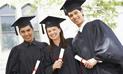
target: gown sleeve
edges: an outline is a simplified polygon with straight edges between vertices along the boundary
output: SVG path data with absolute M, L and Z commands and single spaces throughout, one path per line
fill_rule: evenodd
M 114 33 L 113 32 L 105 23 L 99 20 L 95 20 L 93 23 L 94 28 L 92 32 L 94 32 L 92 36 L 93 37 L 93 41 L 92 41 L 94 45 L 94 49 L 96 54 L 96 58 L 97 57 L 101 58 L 101 60 L 108 61 L 115 63 L 122 63 L 123 61 L 123 56 L 122 51 L 123 53 L 123 48 L 121 44 Z
M 18 60 L 19 56 L 18 52 L 19 52 L 17 48 L 18 47 L 14 47 L 11 51 L 9 55 L 9 56 L 6 67 L 6 74 L 19 74 L 19 70 L 18 72 L 19 69 L 19 65 L 18 63 L 19 61 Z

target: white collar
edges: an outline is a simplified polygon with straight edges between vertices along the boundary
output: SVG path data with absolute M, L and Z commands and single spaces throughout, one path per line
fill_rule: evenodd
M 78 29 L 78 31 L 82 32 L 83 30 L 83 28 L 87 22 L 88 21 L 84 21 Z

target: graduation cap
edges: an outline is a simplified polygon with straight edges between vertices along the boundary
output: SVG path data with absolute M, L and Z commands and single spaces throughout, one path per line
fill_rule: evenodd
M 43 35 L 44 33 L 43 24 L 45 24 L 45 28 L 50 27 L 61 25 L 59 24 L 66 19 L 62 18 L 51 16 L 47 16 L 45 19 L 40 22 L 42 29 Z
M 25 17 L 21 17 L 14 22 L 11 27 L 14 27 L 15 29 L 16 35 L 18 35 L 16 27 L 16 25 L 19 29 L 28 25 L 30 25 L 32 27 L 30 20 L 36 16 L 27 16 Z
M 67 14 L 67 13 L 75 9 L 80 9 L 82 4 L 87 0 L 66 0 L 66 1 L 63 5 L 60 10 L 64 10 L 65 14 L 66 16 Z

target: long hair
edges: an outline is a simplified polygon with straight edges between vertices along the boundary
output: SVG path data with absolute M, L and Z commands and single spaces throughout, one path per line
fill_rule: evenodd
M 64 48 L 68 47 L 67 46 L 67 42 L 64 37 L 63 32 L 63 31 L 60 26 L 61 25 L 56 26 L 61 30 L 60 35 L 60 42 L 59 47 Z M 48 35 L 48 32 L 47 35 L 49 39 L 50 45 L 51 48 L 54 44 L 55 45 L 52 39 L 50 39 Z M 45 31 L 47 32 L 47 30 Z

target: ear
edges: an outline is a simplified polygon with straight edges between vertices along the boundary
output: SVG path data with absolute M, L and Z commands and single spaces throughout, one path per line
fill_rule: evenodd
M 84 16 L 84 14 L 81 15 Z
M 82 16 L 84 16 L 83 10 L 81 10 Z

